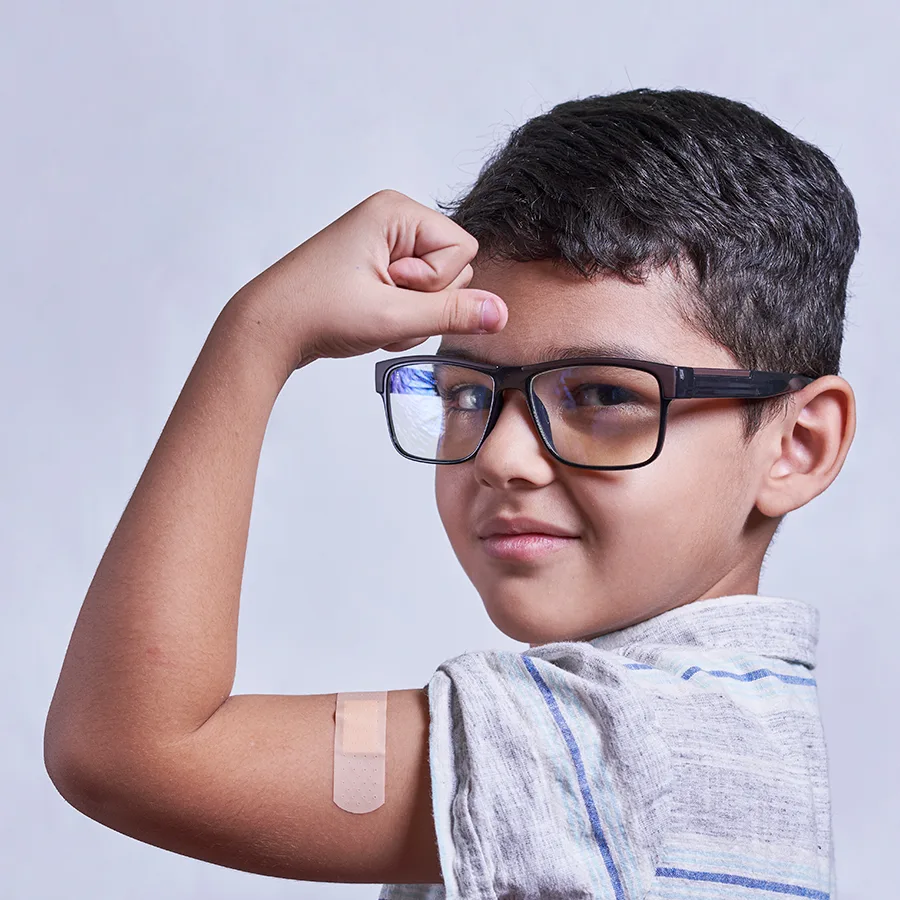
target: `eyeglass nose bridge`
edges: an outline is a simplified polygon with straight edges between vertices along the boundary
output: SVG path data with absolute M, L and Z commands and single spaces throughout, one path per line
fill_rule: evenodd
M 545 406 L 538 396 L 528 389 L 533 376 L 523 371 L 523 368 L 510 368 L 492 376 L 494 385 L 492 407 L 486 426 L 478 445 L 471 455 L 475 457 L 492 432 L 503 409 L 505 391 L 513 390 L 522 393 L 532 422 L 536 428 L 540 439 L 545 448 L 555 454 L 550 426 L 550 420 Z

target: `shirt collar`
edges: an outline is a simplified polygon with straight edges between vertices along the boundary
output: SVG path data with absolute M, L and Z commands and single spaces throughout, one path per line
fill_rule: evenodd
M 593 638 L 588 642 L 598 649 L 611 650 L 637 644 L 669 644 L 721 648 L 732 648 L 802 664 L 811 669 L 815 667 L 819 627 L 819 610 L 809 603 L 793 599 L 742 594 L 697 600 L 669 610 L 641 622 Z

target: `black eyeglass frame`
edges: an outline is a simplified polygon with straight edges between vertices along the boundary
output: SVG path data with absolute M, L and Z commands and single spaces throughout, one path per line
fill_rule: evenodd
M 375 363 L 375 389 L 382 397 L 390 437 L 396 450 L 410 460 L 437 465 L 459 464 L 473 459 L 491 432 L 502 410 L 504 390 L 519 390 L 524 394 L 531 417 L 546 449 L 560 463 L 577 468 L 596 470 L 624 470 L 647 466 L 659 456 L 665 439 L 668 406 L 672 400 L 705 398 L 750 399 L 770 398 L 800 390 L 816 379 L 797 373 L 772 372 L 738 369 L 687 367 L 648 361 L 614 357 L 578 357 L 559 359 L 522 366 L 505 366 L 481 363 L 444 355 L 412 355 L 381 360 Z M 553 447 L 540 422 L 535 407 L 532 383 L 537 374 L 580 365 L 618 367 L 636 369 L 653 375 L 660 388 L 660 429 L 656 447 L 649 459 L 636 464 L 616 466 L 594 466 L 575 463 L 562 458 Z M 387 379 L 393 370 L 404 366 L 424 363 L 440 363 L 468 368 L 491 376 L 494 384 L 490 410 L 484 432 L 473 452 L 465 458 L 452 460 L 436 460 L 414 456 L 401 448 L 394 430 L 389 405 Z

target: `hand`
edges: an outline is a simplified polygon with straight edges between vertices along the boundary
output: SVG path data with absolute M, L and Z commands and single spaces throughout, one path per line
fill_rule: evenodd
M 232 302 L 248 304 L 257 325 L 263 326 L 274 353 L 283 354 L 290 371 L 320 357 L 354 357 L 380 348 L 396 353 L 414 347 L 436 334 L 493 333 L 504 328 L 509 313 L 503 301 L 494 293 L 466 288 L 474 275 L 470 263 L 479 248 L 475 238 L 445 216 L 396 191 L 384 190 L 370 196 L 258 275 L 236 294 Z

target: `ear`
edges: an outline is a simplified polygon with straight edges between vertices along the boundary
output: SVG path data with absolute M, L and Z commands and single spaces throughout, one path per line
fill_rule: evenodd
M 792 395 L 793 402 L 784 417 L 765 430 L 771 436 L 762 443 L 763 469 L 755 506 L 766 516 L 779 517 L 806 504 L 829 486 L 841 470 L 855 432 L 856 422 L 855 396 L 849 383 L 839 376 L 830 375 L 819 378 Z

